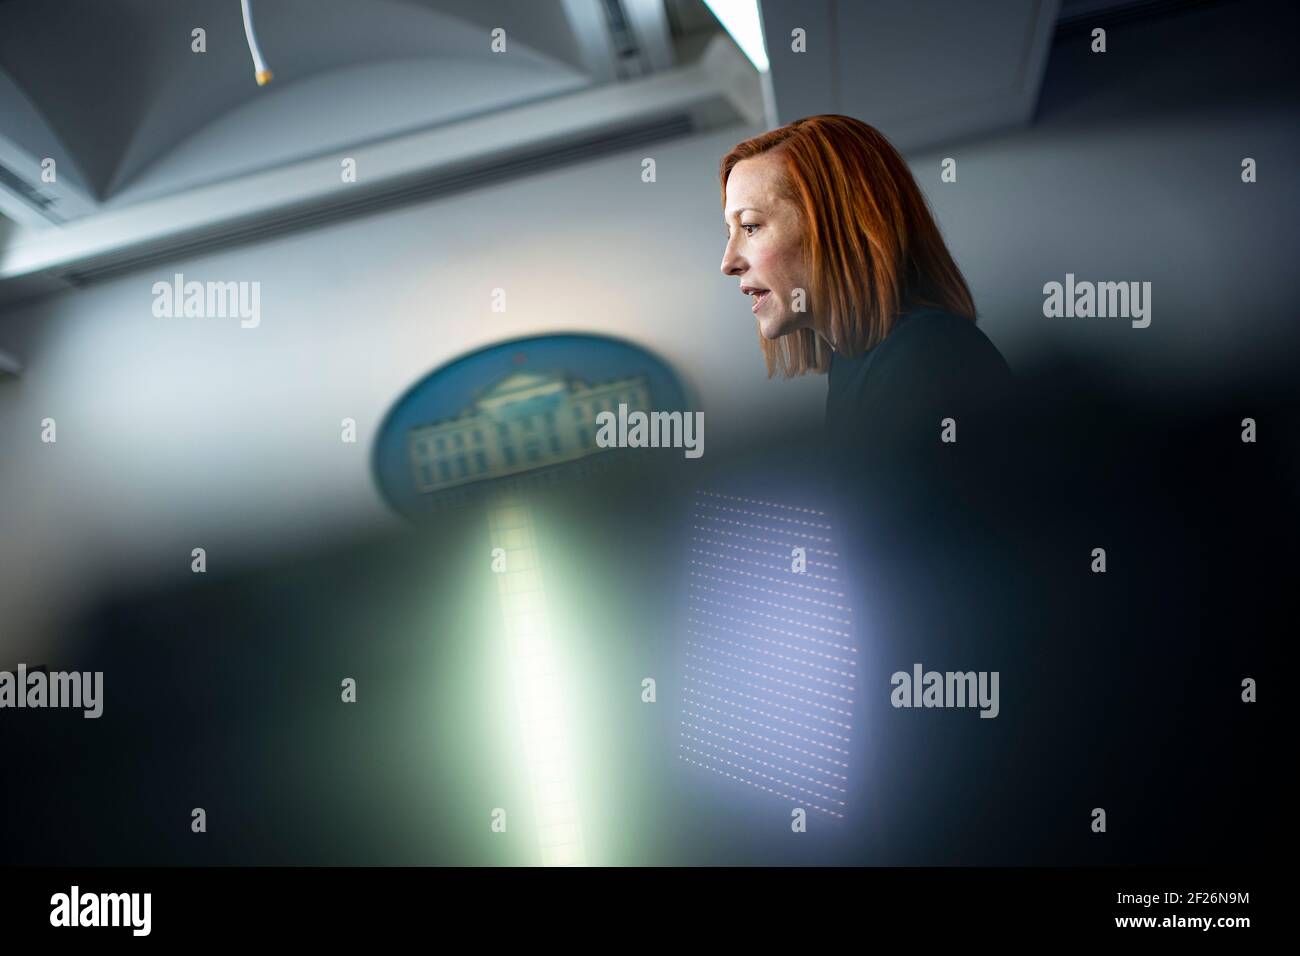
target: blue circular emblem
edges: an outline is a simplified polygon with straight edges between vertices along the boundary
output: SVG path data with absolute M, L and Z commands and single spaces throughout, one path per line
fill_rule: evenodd
M 398 512 L 413 519 L 468 500 L 476 491 L 495 485 L 553 480 L 592 469 L 625 449 L 600 447 L 597 442 L 596 416 L 602 412 L 687 411 L 687 389 L 668 364 L 644 348 L 619 339 L 593 334 L 557 334 L 517 339 L 485 347 L 452 360 L 422 378 L 399 398 L 382 421 L 372 454 L 373 474 L 383 497 Z

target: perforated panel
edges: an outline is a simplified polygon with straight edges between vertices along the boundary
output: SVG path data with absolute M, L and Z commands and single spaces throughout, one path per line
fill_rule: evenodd
M 858 654 L 828 513 L 815 509 L 712 492 L 698 492 L 691 522 L 687 610 L 682 659 L 679 758 L 686 764 L 830 816 L 843 818 L 847 812 L 854 697 L 859 673 Z M 806 568 L 795 571 L 797 547 L 804 550 Z

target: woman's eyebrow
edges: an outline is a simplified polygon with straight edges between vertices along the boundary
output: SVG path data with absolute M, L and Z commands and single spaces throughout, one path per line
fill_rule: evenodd
M 733 210 L 729 213 L 724 212 L 724 224 L 729 216 L 730 215 L 734 215 L 738 216 L 741 212 L 748 211 L 762 212 L 762 210 L 755 207 L 740 207 L 740 208 Z

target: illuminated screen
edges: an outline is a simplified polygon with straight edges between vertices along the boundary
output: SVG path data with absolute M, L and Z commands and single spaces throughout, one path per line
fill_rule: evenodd
M 843 819 L 847 811 L 853 712 L 859 666 L 850 608 L 842 588 L 840 554 L 835 550 L 828 513 L 815 509 L 701 490 L 695 497 L 689 540 L 686 623 L 682 651 L 682 683 L 679 758 L 685 763 L 813 811 Z

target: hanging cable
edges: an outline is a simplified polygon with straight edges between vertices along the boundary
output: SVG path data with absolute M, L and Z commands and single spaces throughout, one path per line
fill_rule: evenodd
M 255 68 L 255 78 L 259 86 L 263 86 L 270 82 L 273 76 L 272 72 L 268 69 L 262 57 L 255 34 L 250 6 L 250 0 L 241 0 L 241 4 L 245 31 L 248 44 Z

